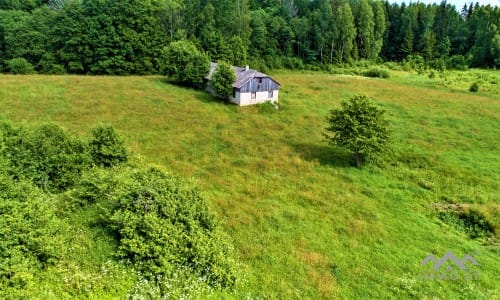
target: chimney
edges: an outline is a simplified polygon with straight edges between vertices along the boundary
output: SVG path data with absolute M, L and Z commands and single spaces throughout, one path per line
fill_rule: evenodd
M 246 65 L 245 67 L 245 71 L 248 71 L 249 69 L 249 65 Z

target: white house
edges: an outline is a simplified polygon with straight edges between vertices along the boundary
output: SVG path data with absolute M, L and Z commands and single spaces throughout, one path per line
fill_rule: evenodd
M 252 69 L 247 66 L 244 68 L 233 66 L 233 69 L 236 75 L 236 79 L 232 86 L 233 86 L 233 94 L 229 97 L 229 101 L 241 106 L 250 105 L 267 102 L 278 102 L 278 96 L 280 84 L 269 76 L 265 74 Z M 206 79 L 210 81 L 217 67 L 217 63 L 211 63 L 209 73 L 206 78 Z

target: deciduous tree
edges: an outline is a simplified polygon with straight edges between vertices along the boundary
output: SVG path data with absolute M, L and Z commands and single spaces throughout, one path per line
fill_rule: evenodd
M 327 119 L 328 124 L 326 136 L 331 144 L 344 147 L 353 155 L 356 167 L 360 167 L 364 163 L 371 162 L 377 160 L 379 154 L 389 150 L 390 138 L 388 123 L 384 115 L 385 111 L 377 106 L 367 97 L 363 95 L 359 95 L 352 97 L 349 101 L 341 102 L 341 108 L 333 109 L 330 115 Z

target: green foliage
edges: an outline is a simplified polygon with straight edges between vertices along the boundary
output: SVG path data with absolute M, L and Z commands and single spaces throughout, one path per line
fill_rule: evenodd
M 340 25 L 335 28 L 334 34 L 335 40 L 335 47 L 336 51 L 332 49 L 332 51 L 335 51 L 336 56 L 336 60 L 338 63 L 342 63 L 346 61 L 352 57 L 352 51 L 353 51 L 356 34 L 356 28 L 354 22 L 354 17 L 349 3 L 345 3 L 336 10 L 335 17 L 336 23 Z
M 232 84 L 235 82 L 236 78 L 235 72 L 230 65 L 224 62 L 219 62 L 212 76 L 210 83 L 210 88 L 217 96 L 221 98 L 226 99 L 232 94 L 233 90 Z
M 103 274 L 89 275 L 88 271 L 79 269 L 89 261 L 75 263 L 66 260 L 69 252 L 78 251 L 87 246 L 84 241 L 74 240 L 78 244 L 68 244 L 71 236 L 81 237 L 82 233 L 68 234 L 69 229 L 65 218 L 78 220 L 74 215 L 83 214 L 85 221 L 81 224 L 71 224 L 81 231 L 95 230 L 100 233 L 98 239 L 116 241 L 110 235 L 118 237 L 116 248 L 118 257 L 134 263 L 128 270 L 139 271 L 137 286 L 128 292 L 130 296 L 148 294 L 160 297 L 175 297 L 208 295 L 212 290 L 232 287 L 236 280 L 236 272 L 230 244 L 198 192 L 175 177 L 157 168 L 126 166 L 111 168 L 89 168 L 91 155 L 96 165 L 108 167 L 124 162 L 127 157 L 122 140 L 110 126 L 99 126 L 93 129 L 88 150 L 82 141 L 53 124 L 43 125 L 32 128 L 17 128 L 2 120 L 0 129 L 0 298 L 32 298 L 39 276 L 56 270 L 56 274 L 50 274 L 51 281 L 64 275 L 65 286 L 78 295 L 92 296 L 92 290 L 102 294 L 101 285 L 95 282 L 95 276 L 125 279 L 121 288 L 131 287 L 123 274 Z M 106 266 L 115 266 L 114 262 L 106 262 Z M 112 254 L 98 253 L 100 257 Z M 62 212 L 63 219 L 55 212 Z M 136 289 L 145 288 L 145 292 Z M 43 188 L 34 187 L 33 183 Z
M 331 144 L 344 147 L 353 154 L 356 166 L 360 167 L 363 163 L 377 160 L 378 155 L 388 151 L 390 138 L 388 126 L 388 123 L 384 116 L 385 111 L 379 108 L 367 97 L 363 95 L 359 95 L 352 97 L 349 101 L 341 102 L 341 108 L 333 109 L 329 117 L 327 118 L 328 124 L 326 136 Z
M 488 212 L 498 233 L 498 148 L 498 109 L 498 71 L 469 70 L 465 72 L 446 72 L 453 80 L 445 85 L 440 76 L 433 80 L 413 73 L 393 72 L 390 80 L 367 85 L 367 79 L 308 72 L 279 71 L 276 75 L 283 87 L 283 109 L 271 114 L 260 112 L 260 106 L 243 108 L 215 105 L 205 93 L 161 83 L 161 77 L 118 77 L 32 76 L 24 78 L 0 75 L 1 94 L 0 109 L 16 120 L 40 121 L 41 115 L 54 119 L 75 132 L 83 132 L 97 119 L 119 126 L 146 160 L 167 166 L 177 173 L 192 177 L 203 189 L 202 194 L 223 219 L 243 263 L 240 267 L 247 273 L 228 294 L 186 296 L 187 299 L 259 298 L 284 299 L 335 299 L 341 297 L 352 299 L 409 298 L 410 293 L 397 294 L 387 282 L 395 279 L 397 287 L 401 278 L 412 280 L 413 297 L 495 299 L 498 287 L 496 246 L 487 239 L 476 241 L 440 222 L 429 210 L 443 195 L 456 201 L 475 202 Z M 129 264 L 124 266 L 113 256 L 119 243 L 107 245 L 105 249 L 90 247 L 103 239 L 102 223 L 89 218 L 85 206 L 76 210 L 82 215 L 70 221 L 77 225 L 65 233 L 75 236 L 67 251 L 73 257 L 71 265 L 65 262 L 41 271 L 31 282 L 40 289 L 30 298 L 45 298 L 126 299 L 126 295 L 156 299 L 162 297 L 150 278 L 133 283 L 139 275 Z M 393 126 L 395 153 L 415 153 L 408 162 L 394 161 L 382 169 L 358 169 L 344 168 L 350 160 L 343 149 L 322 144 L 318 129 L 324 127 L 325 114 L 341 96 L 360 92 L 376 99 L 382 99 Z M 430 250 L 437 256 L 449 249 L 461 256 L 469 252 L 481 263 L 479 279 L 469 284 L 452 281 L 433 282 L 417 278 L 418 265 Z M 481 96 L 463 92 L 474 80 L 481 83 Z M 103 258 L 121 266 L 120 272 L 100 266 Z M 115 109 L 133 109 L 126 120 Z M 105 275 L 126 273 L 127 282 Z M 111 198 L 104 194 L 92 209 Z M 351 273 L 352 262 L 365 266 Z M 96 109 L 95 94 L 100 98 L 101 109 Z M 125 290 L 125 294 L 114 294 L 117 289 Z M 172 298 L 179 299 L 183 296 L 174 292 Z M 482 253 L 477 258 L 473 253 L 474 249 Z M 109 169 L 95 168 L 106 174 Z M 176 280 L 183 281 L 184 275 L 179 275 Z M 360 283 L 359 277 L 370 278 Z M 95 281 L 103 289 L 95 289 Z M 166 281 L 164 289 L 172 282 Z M 255 128 L 262 129 L 258 135 Z
M 94 164 L 105 167 L 111 167 L 127 161 L 127 152 L 123 140 L 116 132 L 112 126 L 99 126 L 92 129 L 92 135 L 89 141 L 89 152 L 92 157 Z
M 35 71 L 33 65 L 23 58 L 15 58 L 8 60 L 6 63 L 8 71 L 13 74 L 30 74 L 35 73 Z
M 60 127 L 54 124 L 48 124 L 35 127 L 34 129 L 20 128 L 14 128 L 6 132 L 4 138 L 4 148 L 0 154 L 6 157 L 9 164 L 9 172 L 15 178 L 31 180 L 37 186 L 47 190 L 54 191 L 63 190 L 72 186 L 78 179 L 81 172 L 89 166 L 90 159 L 85 144 L 77 138 L 73 137 Z
M 498 67 L 500 63 L 500 9 L 496 6 L 484 5 L 470 6 L 466 14 L 461 14 L 449 3 L 422 5 L 418 3 L 388 5 L 381 1 L 367 0 L 334 2 L 323 0 L 256 1 L 252 0 L 230 1 L 173 0 L 161 1 L 90 0 L 82 1 L 2 0 L 0 4 L 0 63 L 23 56 L 40 73 L 61 73 L 62 68 L 71 73 L 120 75 L 161 73 L 163 48 L 169 43 L 188 39 L 206 52 L 211 61 L 223 60 L 234 65 L 242 65 L 258 57 L 262 59 L 266 68 L 278 68 L 282 57 L 295 57 L 310 65 L 341 63 L 358 59 L 401 61 L 409 55 L 420 55 L 427 61 L 434 59 L 446 59 L 451 55 L 462 55 L 474 67 Z M 53 63 L 42 62 L 47 54 L 53 57 Z
M 464 56 L 460 55 L 452 55 L 454 56 L 450 57 L 447 63 L 447 68 L 457 70 L 467 70 L 468 67 L 465 59 Z
M 294 70 L 299 70 L 304 69 L 304 65 L 302 60 L 298 58 L 294 57 L 283 57 L 282 59 L 283 63 L 283 67 L 287 69 Z
M 469 88 L 469 91 L 472 92 L 479 92 L 480 87 L 478 82 L 474 82 L 474 84 L 473 82 Z
M 357 35 L 356 40 L 360 58 L 373 59 L 372 55 L 378 55 L 373 48 L 375 43 L 374 30 L 374 17 L 373 10 L 368 1 L 369 0 L 360 0 L 357 4 L 356 15 Z
M 64 66 L 56 63 L 56 60 L 53 55 L 46 53 L 39 62 L 38 67 L 40 73 L 46 74 L 59 75 L 66 74 L 66 70 L 65 70 Z
M 94 176 L 88 176 L 78 193 L 79 197 L 83 195 L 87 198 L 87 202 L 98 202 L 105 210 L 105 221 L 119 238 L 118 256 L 133 262 L 136 268 L 149 278 L 157 278 L 168 274 L 181 266 L 191 269 L 197 276 L 203 277 L 210 285 L 225 288 L 235 284 L 234 266 L 226 238 L 219 229 L 214 217 L 209 211 L 206 203 L 200 194 L 173 176 L 157 168 L 139 169 L 122 168 L 108 173 L 99 172 Z
M 65 244 L 62 234 L 66 229 L 65 225 L 57 218 L 53 202 L 49 197 L 27 182 L 17 182 L 4 175 L 0 174 L 0 295 L 1 299 L 18 298 L 25 298 L 24 289 L 32 285 L 34 276 L 42 269 L 55 263 L 62 254 L 62 250 Z
M 390 77 L 390 75 L 388 71 L 384 69 L 377 68 L 373 68 L 363 72 L 363 74 L 364 76 L 369 77 L 388 78 Z
M 163 74 L 171 77 L 181 83 L 201 87 L 204 81 L 204 77 L 209 73 L 209 60 L 207 55 L 199 51 L 193 43 L 184 39 L 183 41 L 172 42 L 169 46 L 164 49 L 163 58 Z

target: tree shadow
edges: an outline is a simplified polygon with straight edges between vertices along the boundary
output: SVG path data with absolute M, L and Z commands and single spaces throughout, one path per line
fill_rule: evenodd
M 200 101 L 205 103 L 220 104 L 231 104 L 227 101 L 224 101 L 214 96 L 209 93 L 202 87 L 198 87 L 178 82 L 168 77 L 153 77 L 149 80 L 166 84 L 173 85 L 184 89 L 193 91 L 194 98 Z
M 328 145 L 308 144 L 301 143 L 297 144 L 291 144 L 295 150 L 300 156 L 302 158 L 309 161 L 316 161 L 323 165 L 333 166 L 338 167 L 353 167 L 354 165 L 352 157 L 347 151 L 339 147 Z

